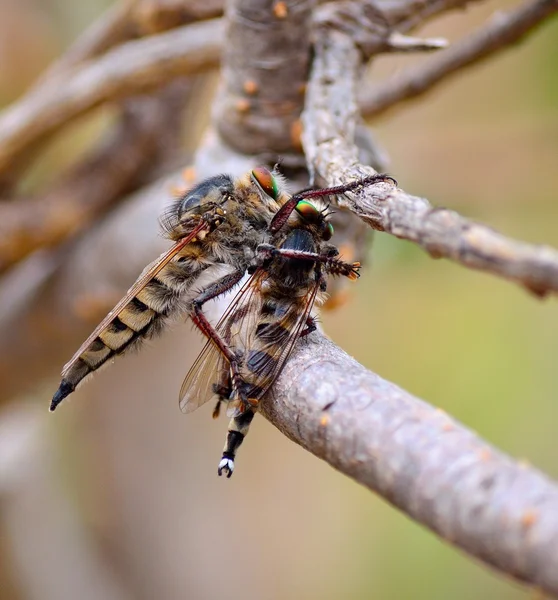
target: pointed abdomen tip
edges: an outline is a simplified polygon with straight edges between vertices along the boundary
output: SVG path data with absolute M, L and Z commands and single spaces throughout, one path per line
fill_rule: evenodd
M 62 401 L 70 394 L 75 390 L 75 386 L 66 380 L 62 380 L 61 384 L 56 392 L 53 397 L 50 406 L 50 411 L 53 412 Z

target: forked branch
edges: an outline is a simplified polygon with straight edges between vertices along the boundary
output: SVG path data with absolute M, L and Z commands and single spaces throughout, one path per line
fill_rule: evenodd
M 453 74 L 478 62 L 524 39 L 550 16 L 558 11 L 558 2 L 554 0 L 538 0 L 525 3 L 518 8 L 508 12 L 498 12 L 484 25 L 444 51 L 405 71 L 381 84 L 367 87 L 358 97 L 362 114 L 368 117 L 376 116 L 398 103 L 422 95 Z
M 340 205 L 350 209 L 374 228 L 416 243 L 436 258 L 446 257 L 468 267 L 484 271 L 515 281 L 537 294 L 558 293 L 558 251 L 549 247 L 532 245 L 510 239 L 483 225 L 477 224 L 450 210 L 433 207 L 426 199 L 417 197 L 384 183 L 380 183 L 359 192 L 339 198 Z M 374 170 L 359 163 L 354 134 L 359 119 L 355 91 L 361 68 L 361 57 L 352 39 L 343 33 L 335 31 L 326 31 L 316 45 L 316 56 L 307 94 L 307 104 L 303 119 L 304 126 L 303 141 L 308 161 L 315 173 L 329 185 L 335 185 L 372 174 Z

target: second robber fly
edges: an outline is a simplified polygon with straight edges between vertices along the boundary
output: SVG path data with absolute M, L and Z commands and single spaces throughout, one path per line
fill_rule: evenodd
M 184 412 L 190 412 L 212 398 L 218 399 L 213 417 L 218 416 L 221 403 L 226 403 L 231 418 L 227 438 L 217 473 L 232 476 L 236 452 L 246 435 L 260 400 L 280 373 L 299 338 L 313 331 L 315 327 L 312 308 L 324 300 L 328 275 L 343 275 L 353 280 L 357 278 L 360 263 L 347 263 L 337 258 L 338 250 L 329 241 L 333 233 L 328 210 L 318 197 L 324 192 L 317 189 L 315 197 L 296 201 L 295 209 L 287 224 L 287 234 L 276 244 L 263 244 L 258 247 L 252 276 L 237 295 L 216 328 L 216 333 L 228 348 L 229 356 L 225 356 L 213 340 L 209 341 L 185 379 L 180 394 L 180 406 Z M 274 228 L 276 218 L 269 228 Z

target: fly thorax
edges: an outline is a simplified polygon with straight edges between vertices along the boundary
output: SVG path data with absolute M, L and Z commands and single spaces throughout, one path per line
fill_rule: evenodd
M 312 272 L 314 268 L 314 263 L 310 261 L 288 257 L 279 257 L 274 263 L 274 277 L 275 281 L 282 282 L 285 286 L 294 288 L 307 286 Z M 316 245 L 312 236 L 308 231 L 301 229 L 293 229 L 287 236 L 280 248 L 295 252 L 316 252 Z

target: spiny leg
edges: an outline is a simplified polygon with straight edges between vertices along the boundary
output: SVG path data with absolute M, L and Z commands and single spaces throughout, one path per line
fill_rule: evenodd
M 296 207 L 299 201 L 303 199 L 321 197 L 331 195 L 338 195 L 364 188 L 380 181 L 390 181 L 397 186 L 396 180 L 391 176 L 384 174 L 374 174 L 367 177 L 345 184 L 322 189 L 310 189 L 299 192 L 293 196 L 281 207 L 272 220 L 268 229 L 271 233 L 275 233 L 279 231 L 288 220 L 290 215 Z
M 348 263 L 326 254 L 281 248 L 277 248 L 269 244 L 260 244 L 257 249 L 257 260 L 264 265 L 275 257 L 279 256 L 290 259 L 310 261 L 323 264 L 326 269 L 332 274 L 337 275 L 343 275 L 353 280 L 359 277 L 360 262 Z
M 313 332 L 317 329 L 316 321 L 315 317 L 311 316 L 308 316 L 306 320 L 306 328 L 301 332 L 300 336 L 301 338 L 306 336 Z
M 239 415 L 234 417 L 229 423 L 226 442 L 223 451 L 222 457 L 218 467 L 218 475 L 220 476 L 224 473 L 230 479 L 234 470 L 235 463 L 234 462 L 237 450 L 242 443 L 248 432 L 251 423 L 256 412 L 251 408 L 246 408 L 246 410 Z
M 232 384 L 234 388 L 238 388 L 242 381 L 239 371 L 238 358 L 229 347 L 226 342 L 209 322 L 202 311 L 202 307 L 206 302 L 219 296 L 233 288 L 242 278 L 244 274 L 242 271 L 236 271 L 227 275 L 210 285 L 195 298 L 191 301 L 191 319 L 194 324 L 206 337 L 212 341 L 230 364 Z

